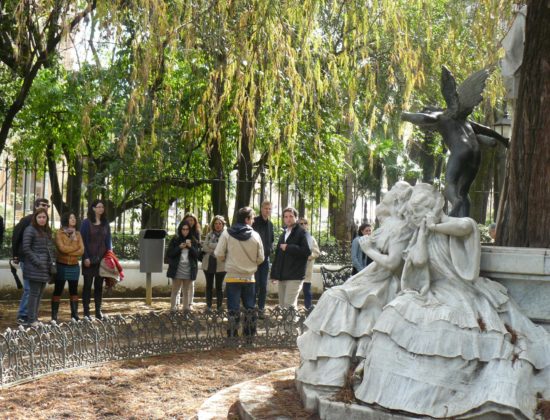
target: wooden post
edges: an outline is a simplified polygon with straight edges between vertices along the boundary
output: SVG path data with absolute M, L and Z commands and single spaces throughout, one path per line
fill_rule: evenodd
M 152 275 L 149 271 L 146 274 L 146 305 L 151 306 L 152 304 Z

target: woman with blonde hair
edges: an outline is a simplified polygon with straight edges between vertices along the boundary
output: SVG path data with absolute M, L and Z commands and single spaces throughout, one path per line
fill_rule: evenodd
M 223 302 L 223 292 L 222 287 L 224 278 L 226 273 L 224 262 L 217 259 L 214 254 L 220 236 L 225 229 L 225 221 L 224 217 L 220 215 L 215 215 L 210 224 L 210 231 L 206 236 L 202 248 L 204 252 L 204 256 L 202 262 L 202 266 L 206 280 L 206 293 L 207 309 L 212 310 L 213 291 L 214 281 L 215 280 L 216 299 L 217 309 L 221 310 Z

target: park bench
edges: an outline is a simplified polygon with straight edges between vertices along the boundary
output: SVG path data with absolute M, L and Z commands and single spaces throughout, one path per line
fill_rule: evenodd
M 350 278 L 352 274 L 352 266 L 345 266 L 335 269 L 330 269 L 322 265 L 320 269 L 323 281 L 323 291 L 335 286 L 343 284 L 346 280 Z

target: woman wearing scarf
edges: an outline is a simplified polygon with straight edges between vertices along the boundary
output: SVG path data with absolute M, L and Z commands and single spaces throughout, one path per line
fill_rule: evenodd
M 79 258 L 84 254 L 84 245 L 81 234 L 77 229 L 77 218 L 74 212 L 62 214 L 61 221 L 61 228 L 56 232 L 55 243 L 57 250 L 57 272 L 51 304 L 51 319 L 57 321 L 57 319 L 61 296 L 64 290 L 65 282 L 68 282 L 70 298 L 71 318 L 75 320 L 79 320 L 78 313 L 78 281 L 80 274 Z

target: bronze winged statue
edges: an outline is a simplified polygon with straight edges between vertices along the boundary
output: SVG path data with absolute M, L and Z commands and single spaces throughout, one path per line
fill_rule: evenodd
M 448 109 L 427 107 L 418 113 L 403 112 L 401 118 L 405 121 L 410 122 L 425 130 L 432 130 L 440 133 L 446 146 L 450 153 L 447 163 L 445 183 L 445 195 L 453 207 L 448 215 L 458 217 L 468 217 L 470 208 L 470 201 L 468 195 L 469 189 L 478 171 L 481 157 L 480 144 L 495 146 L 497 141 L 508 147 L 508 139 L 490 128 L 467 119 L 473 110 L 482 100 L 482 95 L 489 73 L 486 69 L 478 71 L 469 76 L 461 85 L 457 87 L 455 78 L 446 67 L 442 65 L 441 89 Z

